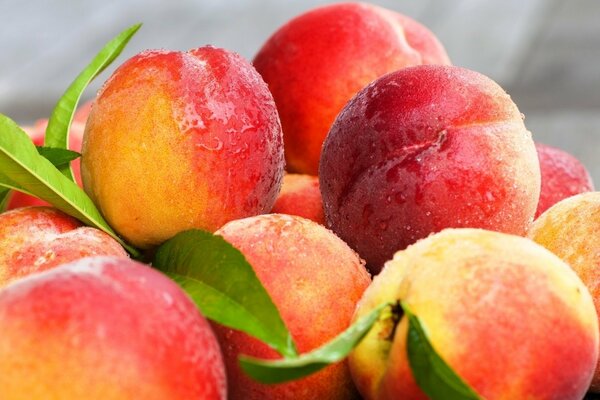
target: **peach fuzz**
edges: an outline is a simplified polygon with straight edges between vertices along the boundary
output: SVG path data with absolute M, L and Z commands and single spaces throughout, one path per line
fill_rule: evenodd
M 326 224 L 325 223 L 323 207 L 319 185 L 318 177 L 309 175 L 295 174 L 284 174 L 281 190 L 270 213 L 278 213 L 298 216 L 309 219 L 322 225 Z
M 83 226 L 80 222 L 56 209 L 48 207 L 26 207 L 13 210 L 0 214 L 0 288 L 15 280 L 34 273 L 46 270 L 77 259 L 96 255 L 128 257 L 126 251 L 112 238 L 107 234 L 97 229 Z
M 294 340 L 300 353 L 312 350 L 327 342 L 348 327 L 357 302 L 370 282 L 370 277 L 358 256 L 344 243 L 324 227 L 307 219 L 280 214 L 269 214 L 230 222 L 217 232 L 243 253 L 276 305 Z M 254 381 L 242 372 L 236 360 L 240 353 L 262 358 L 281 358 L 270 347 L 242 333 L 220 326 L 215 326 L 215 332 L 222 346 L 228 377 L 230 399 L 256 400 L 281 399 L 337 399 L 344 400 L 358 398 L 345 361 L 332 365 L 311 376 L 288 383 L 273 385 L 264 385 Z
M 596 309 L 600 311 L 600 192 L 588 192 L 565 199 L 552 206 L 533 223 L 528 235 L 533 240 L 551 251 L 570 265 L 584 283 L 593 296 Z M 600 362 L 599 362 L 593 380 L 591 390 L 600 394 Z
M 398 13 L 373 5 L 361 3 L 340 3 L 316 8 L 292 19 L 276 31 L 261 48 L 254 60 L 254 65 L 267 83 L 275 99 L 283 128 L 286 160 L 289 171 L 317 175 L 319 161 L 322 144 L 336 116 L 353 95 L 370 82 L 387 73 L 409 66 L 424 64 L 450 64 L 449 59 L 444 49 L 432 32 L 414 20 Z
M 164 51 L 148 51 L 138 54 L 121 65 L 102 88 L 92 108 L 85 131 L 81 167 L 84 187 L 113 228 L 132 244 L 141 248 L 149 248 L 159 244 L 181 231 L 196 228 L 214 231 L 228 221 L 270 211 L 280 187 L 284 164 L 281 129 L 275 105 L 266 85 L 250 64 L 237 55 L 226 50 L 208 46 L 186 52 Z
M 91 100 L 80 106 L 74 115 L 69 134 L 69 149 L 79 152 L 81 152 L 81 149 L 85 124 L 91 108 Z M 10 198 L 7 207 L 8 210 L 21 207 L 34 206 L 51 206 L 46 202 L 37 198 L 14 190 L 10 195 Z M 44 143 L 45 132 L 48 124 L 48 119 L 42 119 L 37 121 L 34 125 L 23 127 L 25 131 L 30 137 L 36 146 L 42 146 Z M 72 169 L 77 183 L 82 187 L 80 169 L 80 157 L 72 162 Z
M 598 357 L 598 324 L 591 296 L 579 278 L 563 261 L 542 247 L 525 238 L 491 231 L 464 228 L 445 230 L 396 253 L 366 291 L 358 306 L 354 319 L 360 317 L 381 303 L 403 301 L 421 321 L 435 350 L 479 395 L 488 400 L 541 399 L 581 400 L 589 386 Z M 365 399 L 427 399 L 426 395 L 417 387 L 408 362 L 406 351 L 408 318 L 398 313 L 395 320 L 389 315 L 380 319 L 349 357 L 349 363 L 354 380 Z
M 326 220 L 329 227 L 361 255 L 374 274 L 397 251 L 432 233 L 447 228 L 473 227 L 524 235 L 534 216 L 540 194 L 540 169 L 533 140 L 524 125 L 522 116 L 508 94 L 492 80 L 476 72 L 457 67 L 443 66 L 415 66 L 391 73 L 370 84 L 355 96 L 338 116 L 324 144 L 319 175 Z
M 147 266 L 125 258 L 95 257 L 82 259 L 13 283 L 0 291 L 0 385 L 3 400 L 22 400 L 25 392 L 27 400 L 75 400 L 86 399 L 123 400 L 138 399 L 151 400 L 226 399 L 225 372 L 218 344 L 210 327 L 187 296 L 174 282 Z
M 536 218 L 553 205 L 566 198 L 585 192 L 594 191 L 594 185 L 589 173 L 583 164 L 574 156 L 563 150 L 540 143 L 535 143 L 540 164 L 541 176 L 541 188 L 540 197 L 535 217 Z

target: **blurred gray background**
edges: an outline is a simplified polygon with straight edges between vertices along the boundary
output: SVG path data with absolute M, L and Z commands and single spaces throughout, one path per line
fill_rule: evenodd
M 454 0 L 371 1 L 408 15 L 427 25 L 443 42 L 454 64 L 482 72 L 498 82 L 509 92 L 526 117 L 526 123 L 536 140 L 560 147 L 574 154 L 583 161 L 600 187 L 600 162 L 596 156 L 600 149 L 600 0 Z M 48 116 L 55 102 L 70 82 L 104 44 L 121 30 L 136 22 L 144 22 L 143 26 L 115 65 L 146 48 L 188 49 L 208 44 L 229 48 L 251 59 L 268 36 L 291 17 L 329 1 L 261 0 L 212 0 L 162 1 L 156 0 L 54 1 L 0 0 L 0 58 L 0 111 L 23 123 Z M 83 97 L 90 99 L 115 66 L 101 75 Z

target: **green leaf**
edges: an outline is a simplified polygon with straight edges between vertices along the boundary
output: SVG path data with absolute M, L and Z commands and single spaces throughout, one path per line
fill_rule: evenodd
M 266 343 L 283 355 L 293 357 L 297 355 L 293 341 L 276 307 L 242 253 L 221 237 L 199 230 L 192 230 L 180 233 L 160 246 L 155 256 L 153 265 L 176 281 L 196 303 L 205 317 L 228 327 L 242 331 Z
M 78 219 L 84 223 L 102 230 L 110 235 L 128 250 L 135 257 L 139 257 L 139 251 L 125 244 L 115 233 L 103 218 L 91 200 L 82 189 L 66 177 L 49 161 L 38 153 L 37 149 L 28 136 L 16 123 L 0 113 L 0 186 L 8 187 L 34 196 L 46 201 L 66 213 Z
M 48 160 L 56 167 L 60 169 L 59 167 L 66 165 L 70 162 L 80 157 L 81 155 L 80 153 L 67 149 L 46 147 L 40 146 L 36 146 L 38 153 Z
M 0 187 L 0 213 L 4 212 L 6 209 L 10 196 L 10 189 L 5 187 Z
M 409 320 L 409 324 L 407 338 L 407 349 L 409 361 L 413 375 L 417 384 L 431 400 L 483 400 L 441 357 L 440 357 L 431 344 L 428 339 L 425 329 L 418 318 L 405 303 L 401 303 L 403 309 L 405 314 Z
M 296 358 L 288 358 L 277 360 L 264 360 L 242 355 L 239 360 L 242 369 L 250 376 L 259 382 L 271 384 L 284 382 L 301 378 L 311 374 L 333 363 L 339 362 L 346 357 L 368 332 L 378 319 L 382 310 L 391 305 L 385 302 L 357 321 L 346 330 L 329 342 L 315 350 L 301 355 Z
M 92 80 L 114 61 L 122 51 L 132 37 L 140 28 L 142 24 L 137 24 L 125 30 L 105 45 L 105 46 L 94 58 L 91 62 L 78 76 L 71 84 L 56 104 L 48 123 L 44 145 L 50 147 L 64 149 L 68 149 L 68 137 L 71 124 L 79 100 L 83 92 Z M 74 181 L 74 177 L 69 163 L 60 166 L 59 170 L 72 181 Z

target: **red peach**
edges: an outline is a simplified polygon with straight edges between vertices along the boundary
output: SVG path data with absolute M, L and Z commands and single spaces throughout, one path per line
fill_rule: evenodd
M 92 102 L 88 101 L 79 107 L 74 116 L 69 134 L 69 148 L 74 151 L 81 152 L 82 142 L 85 125 L 91 106 Z M 10 198 L 7 207 L 8 210 L 28 206 L 49 206 L 48 203 L 35 197 L 14 191 L 10 194 Z M 36 146 L 40 146 L 44 144 L 45 131 L 48 124 L 48 119 L 40 119 L 32 126 L 22 127 L 28 134 Z M 77 183 L 82 187 L 80 169 L 80 159 L 78 158 L 72 162 L 72 168 Z
M 488 400 L 519 399 L 542 400 L 581 400 L 586 393 L 598 358 L 598 323 L 591 294 L 569 266 L 544 248 L 525 238 L 480 229 L 448 229 L 420 241 L 395 255 L 373 282 L 359 302 L 355 320 L 385 302 L 403 301 L 420 320 L 434 349 L 481 397 Z M 407 355 L 408 318 L 399 312 L 395 317 L 383 316 L 350 355 L 349 362 L 354 380 L 366 400 L 424 400 L 428 398 L 416 385 Z
M 49 269 L 70 261 L 89 256 L 99 255 L 127 257 L 125 250 L 113 239 L 108 235 L 100 230 L 88 227 L 83 227 L 79 221 L 53 208 L 45 207 L 27 207 L 13 210 L 0 214 L 0 288 L 15 280 L 31 274 Z
M 357 302 L 370 282 L 370 278 L 358 256 L 344 243 L 326 228 L 307 219 L 280 214 L 270 214 L 229 222 L 217 232 L 242 252 L 254 270 L 280 312 L 300 352 L 304 353 L 323 345 L 348 327 Z M 228 377 L 230 399 L 256 400 L 283 399 L 297 400 L 308 399 L 348 400 L 356 398 L 356 392 L 345 362 L 334 364 L 308 377 L 288 383 L 276 385 L 264 385 L 254 381 L 243 373 L 238 364 L 238 355 L 245 354 L 261 358 L 279 358 L 271 348 L 243 333 L 220 326 L 215 326 L 215 332 L 222 346 Z
M 473 227 L 524 235 L 534 216 L 540 192 L 540 171 L 533 140 L 524 125 L 521 114 L 506 92 L 492 80 L 478 73 L 463 68 L 444 66 L 416 66 L 391 73 L 374 82 L 358 93 L 339 115 L 324 144 L 320 169 L 320 184 L 327 223 L 331 229 L 360 254 L 374 273 L 397 251 L 422 238 L 448 227 Z
M 301 216 L 323 225 L 325 224 L 323 206 L 319 186 L 318 177 L 309 175 L 293 174 L 288 173 L 284 175 L 281 190 L 270 213 L 276 213 Z
M 274 33 L 263 46 L 255 58 L 254 65 L 265 80 L 274 96 L 281 119 L 284 135 L 285 152 L 288 169 L 293 172 L 317 174 L 322 144 L 336 116 L 353 95 L 370 82 L 387 73 L 409 66 L 424 64 L 450 64 L 449 59 L 443 47 L 429 30 L 417 22 L 403 15 L 377 6 L 360 3 L 339 3 L 314 9 L 291 20 Z
M 591 177 L 583 164 L 576 158 L 572 155 L 560 149 L 539 143 L 535 143 L 541 171 L 541 188 L 540 197 L 535 217 L 536 218 L 549 208 L 561 200 L 574 195 L 585 192 L 594 191 L 594 186 Z
M 183 291 L 168 278 L 147 266 L 124 258 L 95 257 L 82 259 L 13 283 L 0 291 L 0 390 L 2 400 L 47 400 L 51 399 L 70 400 L 92 399 L 113 400 L 184 400 L 193 399 L 226 400 L 226 383 L 223 363 L 218 344 L 209 325 Z
M 280 187 L 284 164 L 281 129 L 275 105 L 266 85 L 252 66 L 235 53 L 209 46 L 185 52 L 147 51 L 133 57 L 120 66 L 100 91 L 89 117 L 84 138 L 81 167 L 85 189 L 112 227 L 133 245 L 143 248 L 155 246 L 184 230 L 197 228 L 214 231 L 230 220 L 267 212 L 271 209 Z

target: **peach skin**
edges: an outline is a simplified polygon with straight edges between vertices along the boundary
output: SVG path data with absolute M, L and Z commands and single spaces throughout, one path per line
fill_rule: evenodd
M 354 318 L 359 318 L 381 303 L 400 300 L 408 306 L 421 321 L 435 350 L 485 400 L 581 400 L 588 389 L 598 357 L 598 323 L 591 294 L 570 267 L 549 251 L 526 238 L 485 230 L 464 228 L 446 230 L 422 240 L 395 254 L 363 295 Z M 395 318 L 382 318 L 350 355 L 349 364 L 355 383 L 366 400 L 426 400 L 427 396 L 416 385 L 407 357 L 407 318 L 400 314 Z
M 548 209 L 533 223 L 528 235 L 531 239 L 545 247 L 569 264 L 582 280 L 593 296 L 596 310 L 600 310 L 600 192 L 588 192 L 564 199 Z M 595 373 L 591 388 L 593 392 L 600 393 L 600 362 Z
M 353 95 L 370 82 L 387 73 L 409 66 L 424 64 L 450 64 L 449 59 L 444 49 L 432 32 L 417 22 L 403 15 L 374 5 L 350 2 L 327 5 L 307 12 L 289 21 L 275 32 L 262 47 L 254 59 L 254 65 L 269 86 L 278 108 L 284 133 L 285 152 L 288 171 L 293 172 L 317 175 L 322 144 L 336 116 Z
M 396 251 L 445 228 L 473 227 L 520 235 L 524 235 L 533 219 L 540 194 L 540 168 L 533 140 L 523 123 L 522 115 L 507 93 L 492 80 L 474 71 L 452 66 L 417 66 L 403 69 L 384 76 L 360 91 L 346 106 L 335 121 L 323 146 L 319 177 L 327 225 L 363 257 L 372 272 L 377 273 L 381 267 Z
M 541 188 L 540 197 L 535 217 L 536 218 L 553 205 L 562 200 L 580 193 L 594 191 L 594 185 L 589 173 L 583 164 L 576 158 L 572 155 L 560 149 L 539 143 L 535 143 L 540 164 L 541 176 Z
M 115 240 L 105 233 L 97 229 L 83 226 L 80 222 L 56 209 L 48 207 L 27 207 L 16 209 L 0 214 L 0 288 L 15 280 L 31 274 L 49 269 L 80 258 L 99 255 L 110 256 L 128 257 L 127 253 Z
M 294 215 L 309 219 L 322 225 L 325 225 L 324 213 L 319 184 L 318 177 L 309 175 L 286 173 L 283 178 L 283 181 L 280 193 L 276 200 L 271 212 L 283 214 Z
M 81 165 L 84 188 L 99 208 L 110 225 L 130 243 L 141 248 L 152 248 L 181 231 L 194 228 L 214 231 L 228 221 L 270 211 L 280 188 L 284 165 L 281 127 L 275 105 L 266 85 L 251 65 L 234 52 L 208 46 L 184 52 L 164 51 L 146 51 L 126 61 L 103 86 L 91 110 L 84 136 Z
M 230 222 L 217 232 L 243 253 L 276 305 L 295 342 L 300 353 L 312 350 L 332 339 L 348 327 L 357 302 L 370 282 L 370 277 L 358 255 L 331 232 L 322 226 L 304 218 L 280 214 L 269 214 Z M 261 358 L 281 358 L 270 347 L 242 333 L 215 324 L 215 332 L 221 344 L 227 370 L 230 399 L 251 400 L 288 399 L 292 400 L 315 399 L 342 400 L 357 399 L 357 394 L 345 362 L 334 364 L 311 376 L 288 383 L 275 385 L 267 385 L 256 382 L 242 372 L 237 361 L 239 353 Z
M 131 400 L 136 399 L 153 400 L 226 399 L 226 386 L 223 362 L 219 347 L 210 326 L 187 296 L 174 282 L 150 267 L 125 258 L 93 257 L 79 260 L 13 283 L 0 291 L 0 391 L 2 400 Z

